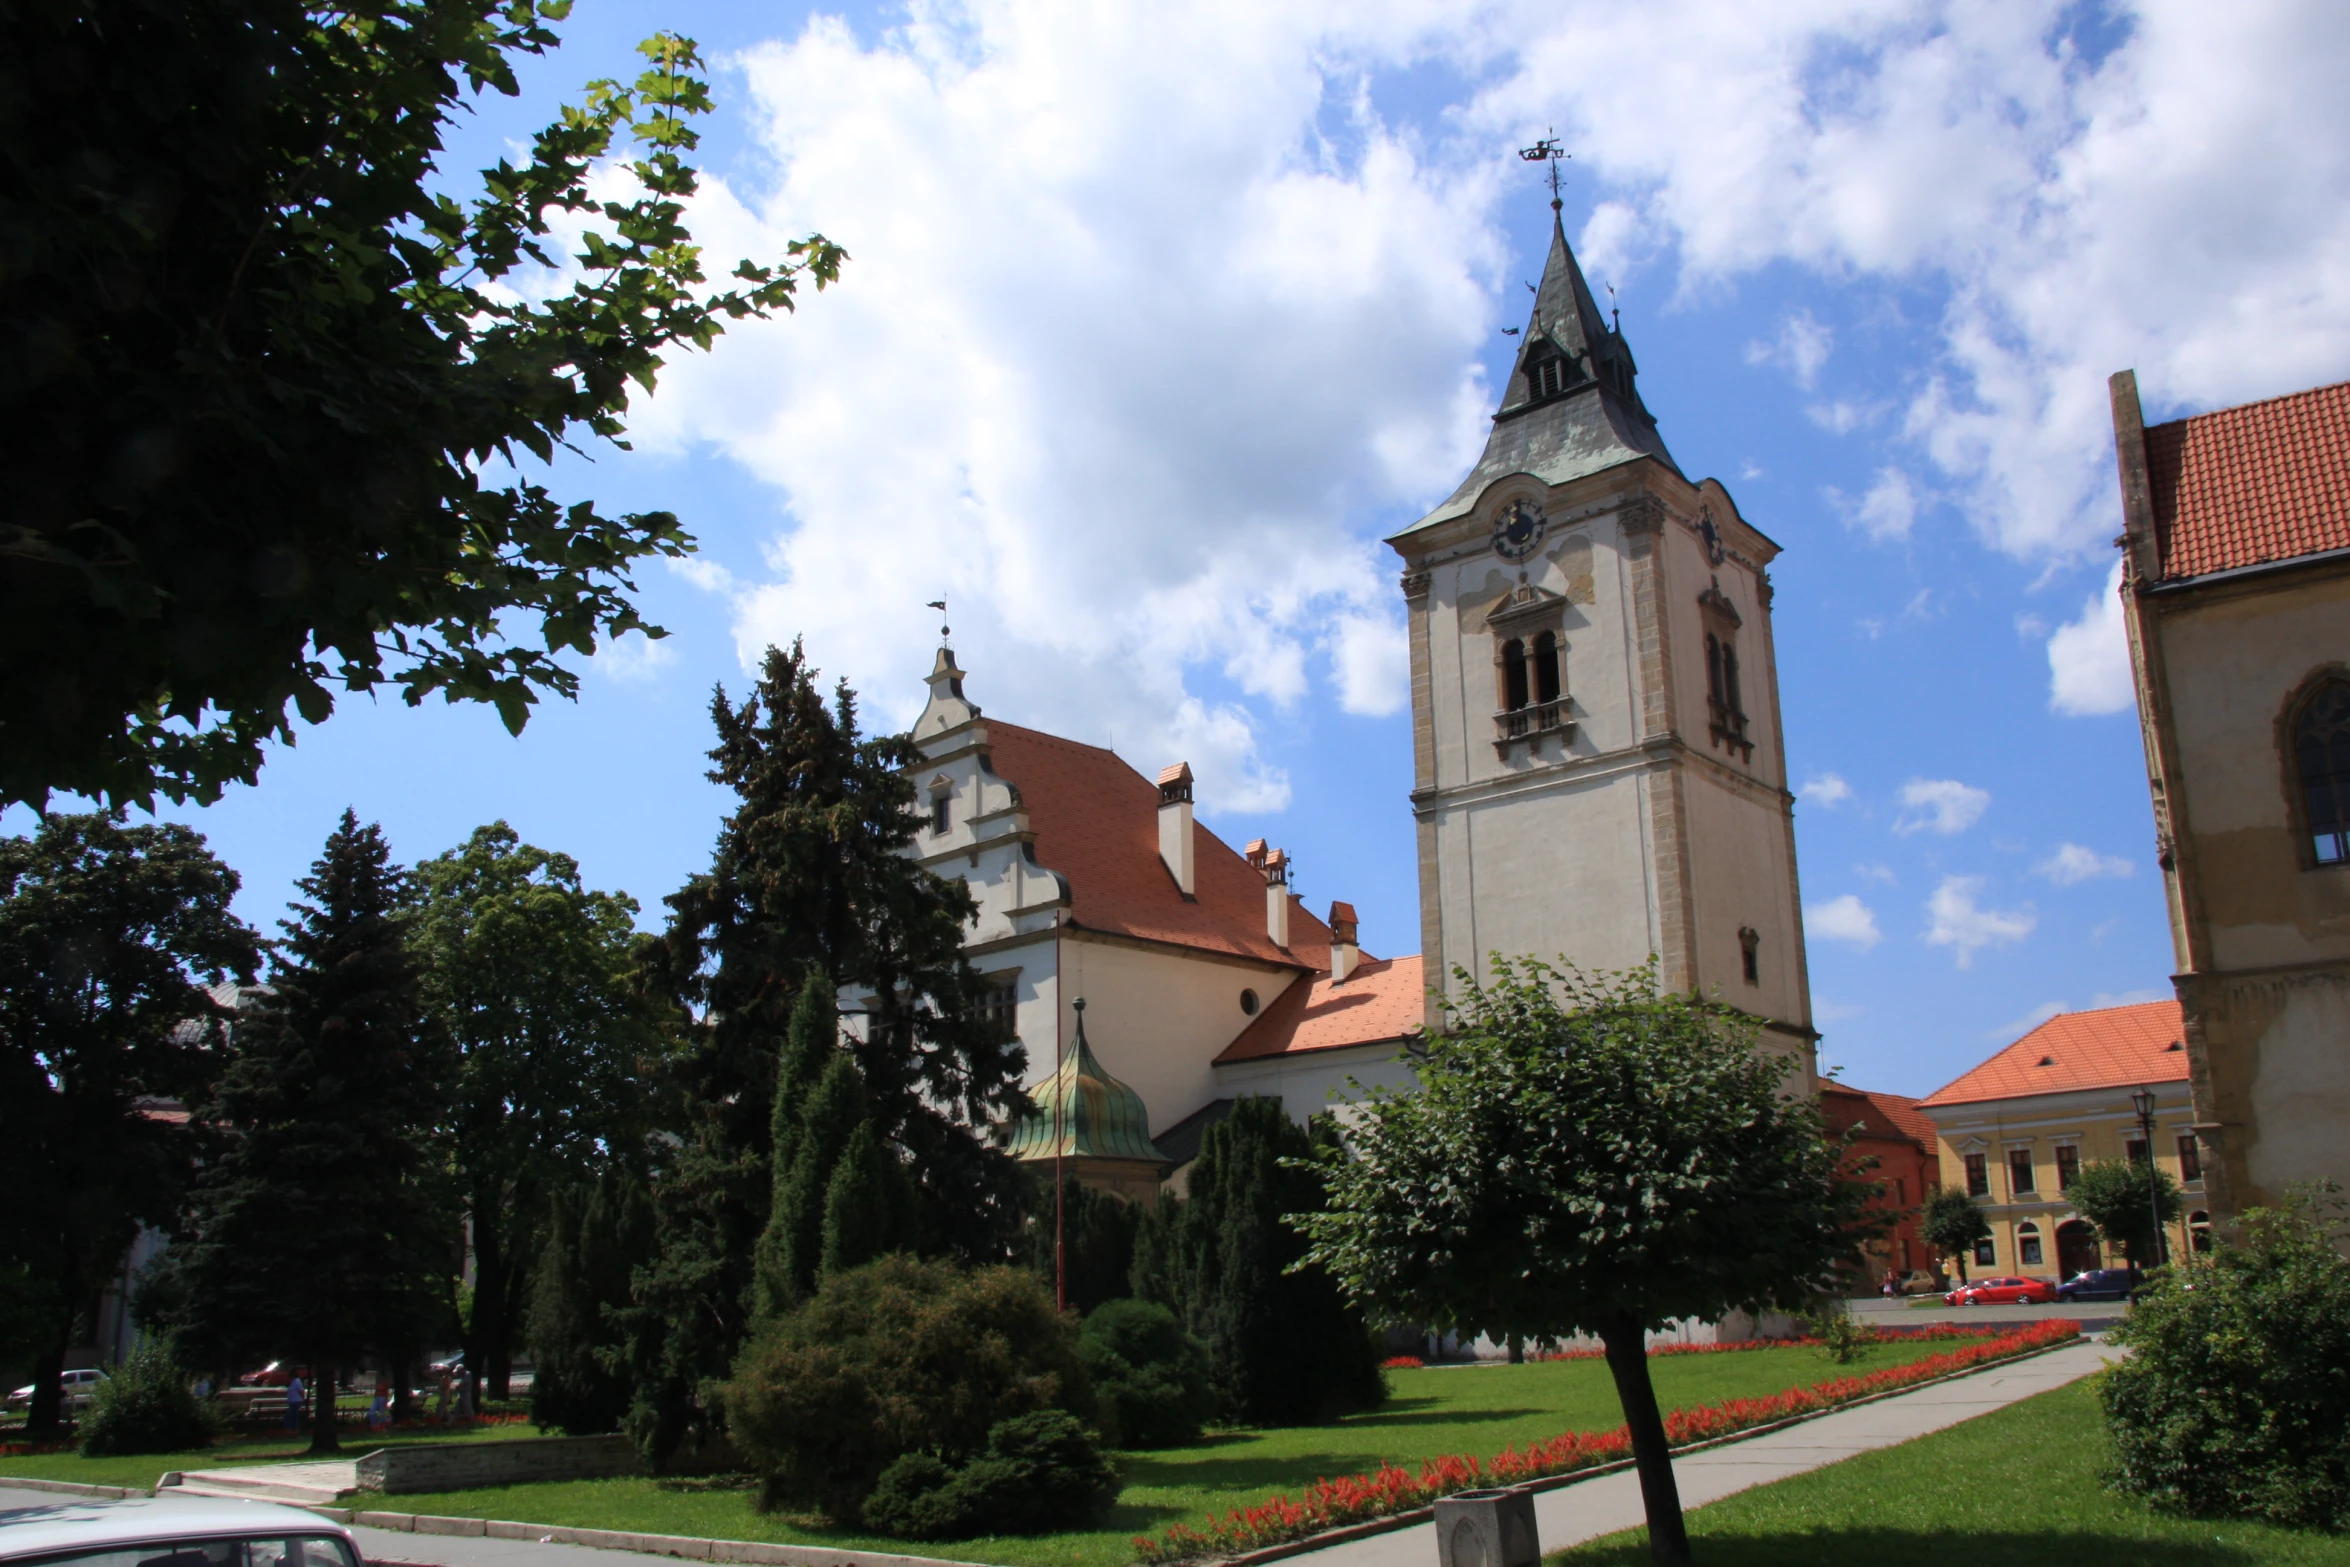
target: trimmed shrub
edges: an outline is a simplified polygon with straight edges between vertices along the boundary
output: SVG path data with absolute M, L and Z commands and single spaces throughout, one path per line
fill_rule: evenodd
M 82 1454 L 93 1457 L 179 1452 L 208 1445 L 215 1426 L 203 1403 L 192 1393 L 187 1375 L 163 1344 L 149 1338 L 136 1346 L 110 1379 L 100 1382 L 91 1411 L 81 1420 Z
M 2114 1449 L 2113 1483 L 2119 1488 L 2194 1515 L 2254 1517 L 2301 1528 L 2350 1529 L 2350 1264 L 2328 1244 L 2326 1210 L 2340 1207 L 2328 1197 L 2299 1197 L 2285 1210 L 2254 1210 L 2244 1215 L 2242 1245 L 2221 1244 L 2211 1257 L 2157 1275 L 2113 1339 L 2130 1347 L 2131 1356 L 2107 1372 L 2099 1385 Z
M 1128 1298 L 1105 1302 L 1084 1319 L 1080 1331 L 1080 1352 L 1100 1405 L 1103 1435 L 1112 1446 L 1133 1449 L 1163 1448 L 1194 1442 L 1216 1405 L 1207 1353 L 1164 1306 Z
M 954 1469 L 930 1453 L 905 1454 L 884 1471 L 861 1511 L 866 1526 L 901 1538 L 938 1540 L 1002 1534 L 1031 1534 L 1096 1527 L 1118 1494 L 1121 1477 L 1090 1431 L 1064 1411 L 1049 1410 L 1004 1420 L 991 1428 L 984 1452 Z
M 1143 1212 L 1138 1205 L 1084 1186 L 1072 1175 L 1064 1181 L 1068 1306 L 1081 1313 L 1089 1313 L 1105 1302 L 1134 1294 L 1130 1283 L 1136 1236 Z M 1049 1163 L 1033 1182 L 1029 1219 L 1023 1238 L 1026 1262 L 1052 1288 L 1055 1278 L 1055 1211 Z
M 1061 1317 L 1033 1274 L 1004 1266 L 971 1271 L 899 1255 L 828 1277 L 805 1304 L 770 1321 L 739 1358 L 723 1394 L 731 1433 L 740 1452 L 762 1481 L 762 1506 L 812 1506 L 843 1522 L 855 1521 L 883 1473 L 906 1454 L 930 1454 L 952 1471 L 987 1452 L 993 1428 L 1011 1417 L 1058 1409 L 1087 1424 L 1097 1416 L 1094 1396 L 1077 1348 L 1075 1326 Z

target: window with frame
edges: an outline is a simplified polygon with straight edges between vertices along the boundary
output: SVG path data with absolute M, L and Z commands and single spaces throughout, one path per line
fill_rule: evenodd
M 2202 1180 L 2199 1143 L 2192 1133 L 2181 1133 L 2176 1139 L 2181 1181 L 2186 1184 Z
M 1515 712 L 1529 706 L 1529 682 L 1525 643 L 1520 639 L 1512 638 L 1504 642 L 1501 652 L 1502 686 L 1502 704 L 1505 711 Z
M 1538 400 L 1560 395 L 1566 384 L 1566 361 L 1557 357 L 1546 357 L 1528 367 L 1530 396 Z
M 1989 1184 L 1987 1172 L 1987 1155 L 1980 1153 L 1967 1153 L 1962 1156 L 1967 1195 L 1971 1197 L 1984 1197 L 1989 1195 Z
M 2145 1139 L 2133 1137 L 2126 1139 L 2125 1156 L 2130 1164 L 2142 1166 L 2149 1161 L 2149 1150 Z
M 2324 867 L 2350 860 L 2350 680 L 2327 679 L 2305 697 L 2291 727 L 2305 832 L 2316 864 Z
M 2058 1144 L 2053 1152 L 2060 1193 L 2069 1189 L 2077 1178 L 2079 1166 L 2079 1148 L 2072 1144 Z
M 1709 730 L 1714 744 L 1731 746 L 1751 756 L 1751 744 L 1747 738 L 1748 720 L 1743 708 L 1738 659 L 1734 640 L 1726 630 L 1709 629 L 1704 635 L 1708 689 Z
M 1559 640 L 1556 632 L 1544 630 L 1537 633 L 1532 643 L 1531 668 L 1534 699 L 1537 703 L 1552 703 L 1559 700 L 1562 692 L 1562 677 Z
M 1994 1240 L 1988 1237 L 1975 1241 L 1973 1251 L 1973 1261 L 1976 1266 L 1987 1267 L 1996 1265 L 1996 1253 Z
M 2209 1254 L 2213 1248 L 2208 1211 L 2197 1210 L 2188 1215 L 2188 1227 L 2191 1250 L 2198 1254 Z
M 2044 1261 L 2042 1240 L 2036 1225 L 2028 1221 L 2018 1227 L 2018 1246 L 2019 1266 L 2041 1265 Z
M 935 835 L 945 835 L 951 826 L 951 793 L 941 790 L 933 793 L 930 800 L 931 832 Z
M 2007 1156 L 2011 1192 L 2018 1195 L 2036 1192 L 2037 1188 L 2032 1155 L 2028 1148 L 2009 1149 Z
M 1017 974 L 989 978 L 987 991 L 979 1009 L 982 1020 L 998 1030 L 1001 1038 L 1017 1040 L 1018 1036 L 1017 1007 L 1018 1003 Z

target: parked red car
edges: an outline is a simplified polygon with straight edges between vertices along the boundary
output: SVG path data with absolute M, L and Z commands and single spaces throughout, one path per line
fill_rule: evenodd
M 2039 1279 L 2009 1276 L 1973 1280 L 1952 1290 L 1943 1297 L 1946 1305 L 1959 1306 L 2053 1303 L 2058 1300 L 2057 1288 L 2052 1282 Z
M 274 1361 L 260 1370 L 247 1373 L 238 1379 L 241 1386 L 285 1387 L 298 1370 L 302 1373 L 306 1384 L 310 1381 L 306 1368 L 297 1367 L 281 1361 Z

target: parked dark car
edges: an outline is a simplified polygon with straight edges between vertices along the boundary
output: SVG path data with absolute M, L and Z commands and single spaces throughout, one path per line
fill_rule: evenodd
M 2057 1295 L 2060 1300 L 2132 1300 L 2143 1286 L 2144 1276 L 2135 1268 L 2085 1270 L 2058 1284 Z

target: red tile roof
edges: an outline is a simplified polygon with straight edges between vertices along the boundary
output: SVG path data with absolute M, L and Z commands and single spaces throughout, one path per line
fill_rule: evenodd
M 1365 959 L 1344 982 L 1333 982 L 1327 970 L 1292 984 L 1214 1061 L 1216 1065 L 1399 1040 L 1420 1030 L 1424 1021 L 1425 989 L 1421 957 L 1415 955 L 1387 960 Z
M 1927 1111 L 1942 1106 L 2077 1090 L 2111 1088 L 2184 1080 L 2189 1076 L 2181 1006 L 2174 1000 L 2057 1015 L 1968 1073 L 1918 1103 Z
M 1911 1140 L 1930 1150 L 1934 1146 L 1936 1129 L 1930 1119 L 1917 1109 L 1919 1101 L 1911 1097 L 1850 1087 L 1839 1082 L 1822 1085 L 1822 1097 L 1832 1130 L 1840 1131 L 1856 1122 L 1864 1123 L 1866 1134 Z
M 2350 383 L 2342 383 L 2149 427 L 2144 436 L 2162 573 L 2166 581 L 2350 547 Z
M 1326 967 L 1331 936 L 1327 926 L 1292 897 L 1289 950 L 1274 946 L 1266 931 L 1266 878 L 1206 827 L 1195 825 L 1193 899 L 1184 898 L 1158 853 L 1159 786 L 1110 751 L 986 718 L 991 768 L 1018 788 L 1034 836 L 1036 861 L 1067 878 L 1072 900 L 1071 923 L 1086 928 L 1310 969 Z

